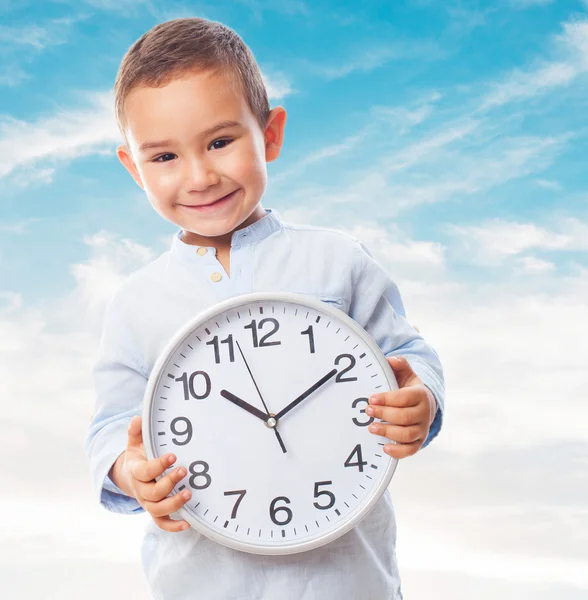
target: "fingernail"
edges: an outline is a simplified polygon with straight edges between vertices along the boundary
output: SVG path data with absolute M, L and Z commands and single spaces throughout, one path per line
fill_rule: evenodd
M 187 500 L 189 500 L 191 496 L 191 493 L 187 491 L 185 491 L 182 493 L 182 497 Z
M 374 409 L 370 406 L 371 407 L 367 407 L 365 411 L 368 415 L 373 416 L 374 414 Z
M 379 396 L 371 396 L 369 399 L 370 404 L 378 405 L 379 404 L 383 404 L 383 401 L 381 397 Z
M 379 433 L 381 430 L 381 426 L 375 423 L 373 423 L 369 426 L 369 430 L 373 433 Z
M 179 477 L 182 478 L 186 475 L 186 470 L 183 468 L 182 468 L 177 472 Z
M 171 456 L 168 456 L 168 462 L 170 465 L 174 463 L 175 461 L 175 457 L 173 455 L 169 455 Z

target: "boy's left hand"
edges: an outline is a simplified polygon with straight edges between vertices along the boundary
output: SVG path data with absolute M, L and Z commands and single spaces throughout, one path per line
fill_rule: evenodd
M 366 408 L 366 412 L 369 416 L 386 421 L 388 423 L 373 423 L 368 427 L 371 433 L 387 437 L 397 443 L 387 444 L 383 447 L 386 454 L 398 459 L 415 454 L 425 442 L 436 413 L 436 402 L 432 393 L 414 372 L 404 357 L 389 357 L 387 359 L 395 375 L 399 389 L 378 394 L 374 394 L 369 398 L 370 406 Z

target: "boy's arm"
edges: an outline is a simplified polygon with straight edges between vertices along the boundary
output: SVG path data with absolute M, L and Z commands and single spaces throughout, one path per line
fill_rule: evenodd
M 106 309 L 101 340 L 98 348 L 96 360 L 92 371 L 95 393 L 95 409 L 89 428 L 84 450 L 90 461 L 93 486 L 99 502 L 107 509 L 113 512 L 129 514 L 144 512 L 137 500 L 125 494 L 119 487 L 115 485 L 108 475 L 114 464 L 127 447 L 128 426 L 132 417 L 142 413 L 143 398 L 147 383 L 147 377 L 144 369 L 133 351 L 132 342 L 117 304 L 115 296 Z
M 438 356 L 435 351 L 406 319 L 404 308 L 398 288 L 381 266 L 375 261 L 365 245 L 360 241 L 356 247 L 356 259 L 354 265 L 354 284 L 349 314 L 356 321 L 371 335 L 387 357 L 400 355 L 406 358 L 415 373 L 432 393 L 436 401 L 437 411 L 422 449 L 440 432 L 443 419 L 445 387 L 442 367 Z

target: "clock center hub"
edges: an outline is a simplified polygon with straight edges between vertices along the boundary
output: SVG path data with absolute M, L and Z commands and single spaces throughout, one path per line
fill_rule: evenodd
M 278 423 L 277 418 L 276 420 L 275 415 L 270 413 L 270 414 L 269 418 L 265 421 L 265 425 L 269 428 L 272 429 L 276 427 Z

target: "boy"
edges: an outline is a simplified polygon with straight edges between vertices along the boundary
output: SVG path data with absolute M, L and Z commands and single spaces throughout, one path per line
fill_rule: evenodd
M 155 597 L 162 600 L 258 600 L 401 599 L 402 595 L 395 556 L 396 527 L 390 495 L 387 491 L 372 512 L 350 532 L 325 546 L 304 553 L 285 556 L 261 556 L 235 551 L 212 541 L 170 516 L 189 500 L 180 494 L 167 498 L 174 485 L 187 474 L 182 464 L 155 483 L 154 478 L 173 465 L 174 454 L 147 462 L 141 435 L 142 399 L 153 364 L 171 336 L 188 320 L 219 300 L 254 291 L 288 291 L 308 294 L 341 308 L 368 331 L 388 357 L 401 389 L 372 397 L 367 412 L 390 425 L 371 424 L 371 430 L 398 443 L 385 445 L 385 451 L 398 459 L 415 453 L 440 431 L 444 392 L 442 369 L 437 355 L 406 320 L 398 289 L 358 240 L 333 230 L 284 224 L 276 212 L 263 209 L 260 202 L 267 183 L 266 163 L 279 157 L 287 113 L 281 106 L 270 110 L 266 92 L 254 57 L 237 34 L 220 23 L 197 19 L 179 19 L 158 25 L 141 37 L 124 56 L 115 85 L 116 115 L 125 143 L 117 148 L 117 156 L 161 216 L 181 228 L 174 237 L 171 250 L 130 276 L 108 305 L 95 369 L 96 407 L 86 446 L 99 499 L 108 510 L 124 513 L 148 512 L 152 517 L 142 547 L 142 564 Z

